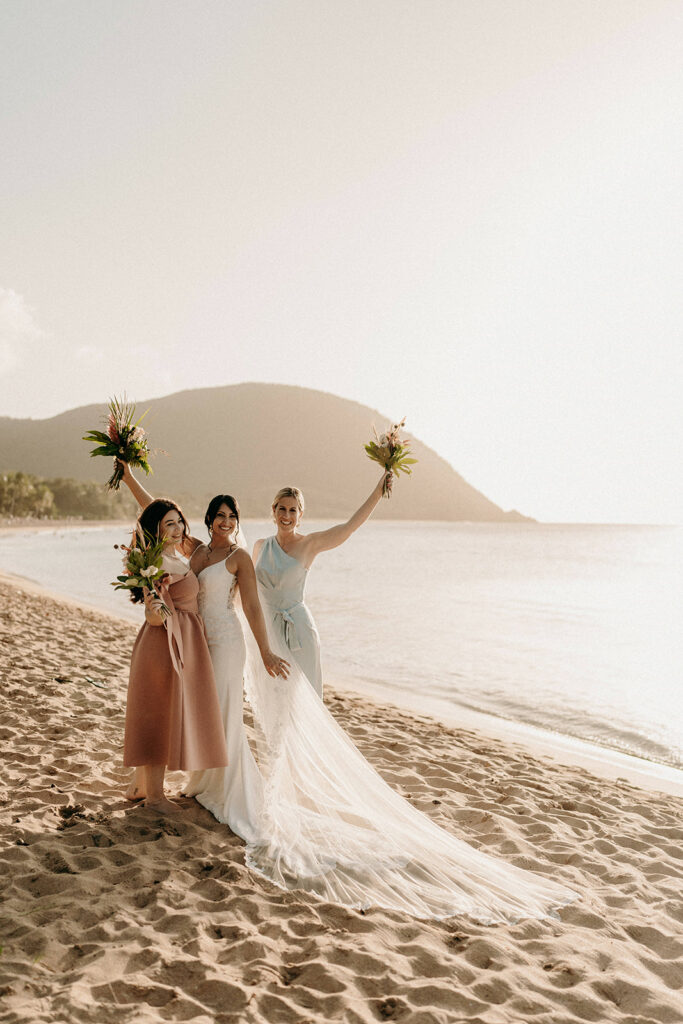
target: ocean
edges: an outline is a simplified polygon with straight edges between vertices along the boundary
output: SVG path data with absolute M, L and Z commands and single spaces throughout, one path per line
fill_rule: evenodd
M 474 710 L 678 768 L 683 767 L 681 699 L 683 676 L 683 527 L 436 523 L 370 521 L 339 549 L 319 555 L 309 574 L 307 598 L 321 634 L 324 672 L 361 692 L 380 693 L 420 712 L 432 700 L 449 710 L 449 720 L 457 719 L 459 709 Z M 64 529 L 14 530 L 0 536 L 0 569 L 24 577 L 64 595 L 138 622 L 142 612 L 108 584 L 120 572 L 120 555 L 113 545 L 128 539 L 121 527 L 80 525 Z M 243 528 L 249 543 L 272 532 L 269 522 L 247 521 Z M 310 522 L 307 529 L 328 525 Z

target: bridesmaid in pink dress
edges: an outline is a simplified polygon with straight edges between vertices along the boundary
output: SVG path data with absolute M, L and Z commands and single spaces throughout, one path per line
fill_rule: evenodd
M 132 592 L 132 600 L 145 602 L 145 621 L 136 639 L 132 654 L 127 703 L 124 745 L 124 766 L 137 768 L 127 795 L 131 800 L 145 798 L 145 805 L 164 812 L 178 809 L 164 794 L 165 769 L 190 771 L 227 766 L 228 760 L 221 714 L 210 655 L 197 605 L 198 579 L 175 551 L 190 554 L 198 542 L 188 536 L 187 524 L 178 506 L 168 499 L 157 499 L 148 504 L 138 519 L 138 530 L 145 534 L 164 538 L 166 542 L 162 565 L 168 574 L 161 584 L 159 597 L 154 597 L 149 590 Z M 161 615 L 161 601 L 171 610 L 170 616 Z

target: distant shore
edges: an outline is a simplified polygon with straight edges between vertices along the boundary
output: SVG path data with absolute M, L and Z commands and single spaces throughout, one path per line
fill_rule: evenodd
M 11 531 L 24 530 L 41 530 L 115 526 L 128 527 L 134 522 L 132 517 L 117 519 L 82 519 L 75 517 L 50 519 L 18 518 L 0 518 L 0 534 Z M 681 529 L 683 524 L 671 523 L 578 523 L 544 522 L 528 519 L 518 521 L 502 522 L 478 522 L 467 520 L 456 521 L 448 520 L 416 520 L 416 522 L 442 522 L 452 526 L 474 526 L 486 529 L 512 525 L 526 526 L 538 528 L 575 528 L 579 530 L 585 528 L 616 528 L 631 529 L 646 528 Z M 389 520 L 377 518 L 373 521 L 388 525 L 394 523 L 398 526 L 405 525 L 405 520 Z M 334 517 L 313 517 L 312 521 L 319 523 L 337 522 Z M 253 521 L 262 521 L 263 517 L 243 516 L 244 524 Z M 195 515 L 188 514 L 188 519 L 199 522 L 203 517 L 199 513 Z
M 51 530 L 71 528 L 128 526 L 132 523 L 130 518 L 122 519 L 82 519 L 74 517 L 49 519 L 29 518 L 0 518 L 0 533 L 22 530 Z

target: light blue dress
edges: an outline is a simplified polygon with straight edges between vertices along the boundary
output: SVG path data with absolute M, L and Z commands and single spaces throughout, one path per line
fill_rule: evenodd
M 293 657 L 317 693 L 321 698 L 323 691 L 319 635 L 311 614 L 304 601 L 304 593 L 308 571 L 299 560 L 286 553 L 273 535 L 264 541 L 255 568 L 261 601 L 268 628 L 287 646 Z

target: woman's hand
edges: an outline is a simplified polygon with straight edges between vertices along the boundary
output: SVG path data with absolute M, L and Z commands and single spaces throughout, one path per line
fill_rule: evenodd
M 122 482 L 127 486 L 131 493 L 142 509 L 145 509 L 154 500 L 153 496 L 149 493 L 135 477 L 129 464 L 116 458 L 116 464 L 121 468 L 122 474 Z
M 145 588 L 143 596 L 145 605 L 145 616 L 148 623 L 155 626 L 162 625 L 167 617 L 167 612 L 164 603 L 155 592 Z
M 122 479 L 126 482 L 132 478 L 132 472 L 128 463 L 117 458 L 115 461 L 116 468 L 120 470 L 122 475 Z
M 286 660 L 276 655 L 269 649 L 261 653 L 262 660 L 268 674 L 272 677 L 276 677 L 280 676 L 286 679 L 288 677 L 290 666 Z

